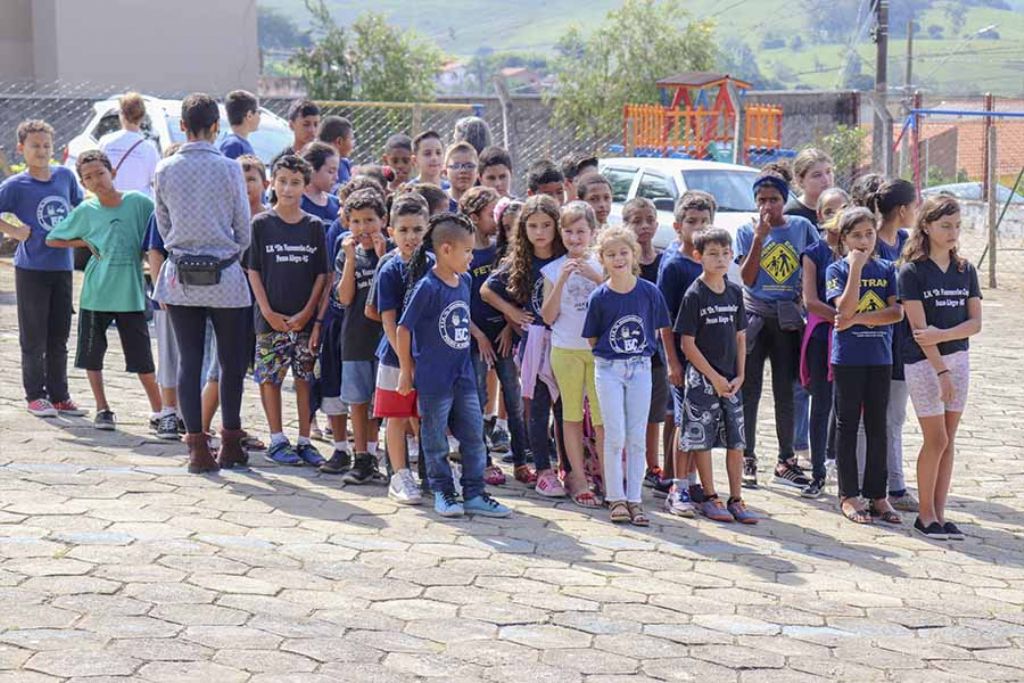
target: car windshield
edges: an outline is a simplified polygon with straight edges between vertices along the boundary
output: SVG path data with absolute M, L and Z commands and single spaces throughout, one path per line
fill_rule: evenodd
M 260 127 L 248 137 L 257 155 L 265 164 L 269 164 L 275 156 L 292 143 L 293 137 L 290 129 L 275 122 L 268 122 L 266 116 Z M 175 115 L 168 115 L 168 127 L 173 142 L 184 143 L 186 139 L 184 132 L 180 130 L 180 117 Z M 218 145 L 223 138 L 230 130 L 227 120 L 222 118 L 220 122 L 220 131 L 214 144 Z
M 682 173 L 686 189 L 691 190 L 701 190 L 709 193 L 715 197 L 719 211 L 731 212 L 757 212 L 751 187 L 757 176 L 757 172 L 736 170 L 700 169 L 683 171 Z

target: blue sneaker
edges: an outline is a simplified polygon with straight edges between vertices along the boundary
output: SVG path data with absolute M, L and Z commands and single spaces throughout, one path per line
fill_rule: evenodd
M 487 493 L 483 493 L 475 497 L 465 501 L 462 506 L 465 512 L 486 517 L 491 517 L 500 518 L 509 517 L 512 513 L 511 509 L 492 498 Z
M 265 454 L 265 458 L 277 464 L 294 466 L 298 465 L 302 462 L 289 442 L 285 441 L 271 445 Z
M 459 502 L 454 492 L 440 493 L 442 492 L 434 492 L 435 501 L 434 506 L 436 512 L 443 517 L 461 517 L 465 514 L 463 504 Z
M 326 462 L 322 455 L 319 452 L 311 443 L 308 444 L 300 443 L 294 449 L 296 454 L 301 461 L 306 464 L 314 467 L 318 467 Z

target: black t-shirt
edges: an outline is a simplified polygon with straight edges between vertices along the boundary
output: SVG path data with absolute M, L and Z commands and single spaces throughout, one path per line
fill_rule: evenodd
M 640 268 L 641 272 L 640 274 L 641 278 L 657 285 L 657 277 L 664 252 L 658 252 L 654 260 L 648 264 L 641 264 Z M 662 366 L 666 363 L 662 357 L 663 351 L 660 338 L 658 340 L 658 352 L 652 356 L 652 368 L 657 368 Z
M 688 289 L 684 295 L 674 329 L 677 334 L 694 337 L 697 347 L 715 370 L 730 380 L 736 377 L 737 346 L 736 334 L 747 326 L 742 289 L 734 283 L 727 281 L 725 290 L 721 293 L 714 292 L 699 278 Z
M 347 306 L 342 326 L 342 361 L 372 361 L 376 359 L 376 351 L 383 329 L 381 324 L 366 317 L 364 310 L 375 271 L 379 260 L 374 249 L 367 250 L 357 244 L 355 250 L 356 261 L 355 266 L 356 291 L 352 302 Z M 335 267 L 340 283 L 346 260 L 346 254 L 344 248 L 339 248 L 337 253 Z
M 307 304 L 317 277 L 328 272 L 323 221 L 306 213 L 298 223 L 287 223 L 271 209 L 253 218 L 251 243 L 245 257 L 245 264 L 248 269 L 259 273 L 271 309 L 277 313 L 292 315 L 300 312 Z M 258 306 L 255 306 L 256 333 L 266 333 L 274 331 L 264 318 Z M 307 332 L 315 321 L 314 314 L 306 327 Z
M 798 198 L 792 197 L 787 203 L 784 208 L 784 214 L 799 216 L 807 219 L 817 228 L 819 228 L 818 222 L 817 211 L 804 205 Z
M 897 280 L 899 301 L 903 302 L 914 300 L 922 302 L 927 325 L 946 330 L 965 322 L 969 318 L 967 304 L 968 299 L 982 297 L 975 267 L 968 262 L 963 271 L 958 270 L 957 263 L 951 263 L 944 273 L 932 259 L 905 263 L 900 269 Z M 925 360 L 926 356 L 909 333 L 902 340 L 902 352 L 904 363 L 910 364 Z M 968 350 L 969 343 L 967 338 L 937 344 L 940 354 L 945 355 Z

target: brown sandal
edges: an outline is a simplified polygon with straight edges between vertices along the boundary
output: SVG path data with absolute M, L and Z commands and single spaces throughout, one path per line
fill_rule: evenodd
M 844 517 L 858 524 L 870 524 L 872 520 L 870 512 L 866 509 L 858 509 L 851 507 L 848 511 L 844 506 L 844 502 L 856 500 L 855 498 L 846 498 L 841 500 L 840 505 L 840 509 Z
M 635 526 L 646 527 L 650 525 L 650 519 L 645 515 L 642 504 L 638 503 L 628 503 L 627 508 L 631 517 L 630 522 Z
M 611 522 L 618 524 L 632 522 L 633 517 L 627 504 L 626 501 L 619 500 L 610 503 L 609 513 Z
M 882 521 L 889 524 L 896 525 L 902 524 L 902 517 L 892 509 L 881 511 L 877 509 L 874 502 L 869 503 L 869 512 L 872 517 L 876 517 Z

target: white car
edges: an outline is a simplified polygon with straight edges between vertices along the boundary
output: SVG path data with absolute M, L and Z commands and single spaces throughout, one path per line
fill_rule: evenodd
M 93 106 L 93 114 L 82 132 L 68 143 L 63 163 L 74 172 L 77 156 L 85 151 L 98 148 L 99 140 L 103 135 L 120 129 L 118 98 L 96 102 Z M 144 96 L 147 114 L 141 125 L 146 136 L 155 141 L 158 149 L 162 151 L 168 145 L 176 142 L 181 143 L 186 141 L 185 133 L 180 130 L 181 101 L 160 99 Z M 258 157 L 267 165 L 283 149 L 292 143 L 293 135 L 285 120 L 268 110 L 261 108 L 260 128 L 251 134 L 249 139 Z M 224 107 L 220 105 L 221 117 L 217 142 L 230 131 Z
M 612 187 L 613 203 L 608 222 L 612 225 L 622 224 L 622 204 L 635 197 L 645 197 L 653 201 L 658 211 L 658 230 L 654 238 L 654 247 L 664 249 L 677 238 L 673 226 L 673 211 L 676 200 L 687 190 L 702 190 L 714 196 L 718 205 L 714 225 L 728 230 L 734 239 L 740 226 L 750 223 L 757 215 L 752 188 L 759 171 L 751 167 L 709 161 L 663 158 L 618 157 L 599 159 L 599 170 L 609 181 Z

